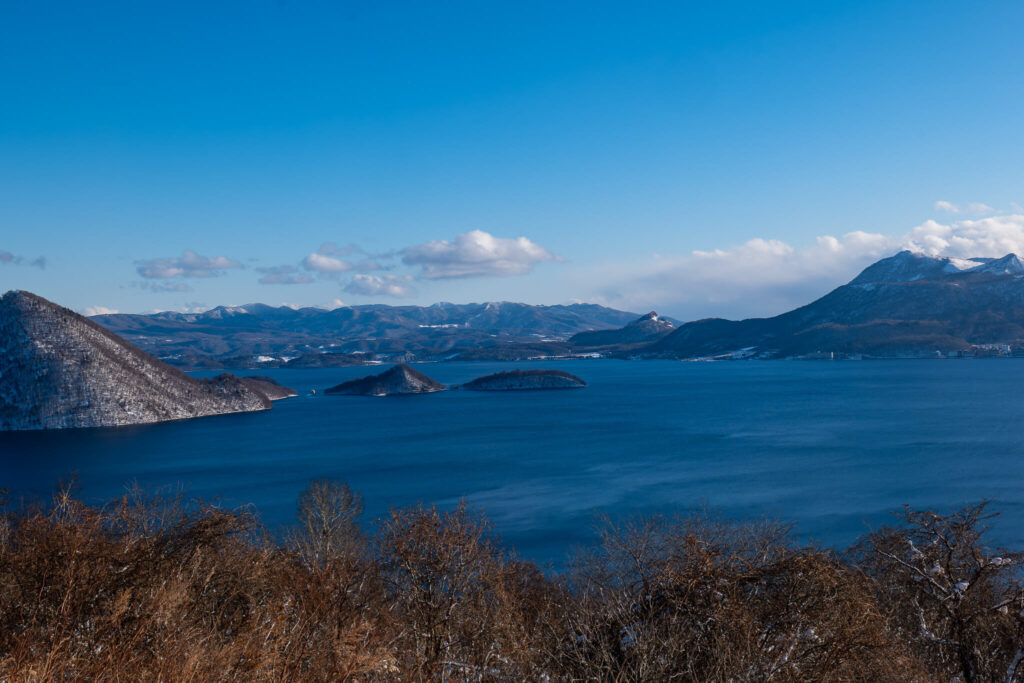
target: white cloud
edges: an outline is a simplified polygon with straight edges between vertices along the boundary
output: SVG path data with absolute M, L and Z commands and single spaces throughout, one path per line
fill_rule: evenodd
M 586 277 L 603 289 L 601 302 L 636 311 L 660 308 L 671 314 L 691 319 L 706 317 L 742 317 L 777 314 L 808 302 L 851 277 L 856 271 L 893 250 L 897 243 L 883 235 L 856 231 L 840 237 L 822 235 L 811 245 L 799 248 L 778 240 L 757 238 L 735 247 L 677 255 L 655 255 L 652 259 L 623 268 L 612 264 L 604 264 Z
M 89 306 L 82 311 L 83 315 L 90 317 L 100 315 L 110 315 L 119 313 L 118 310 L 102 306 Z
M 381 269 L 380 265 L 372 260 L 364 259 L 355 264 L 345 258 L 352 255 L 365 253 L 361 248 L 353 244 L 340 246 L 332 242 L 322 243 L 316 251 L 312 252 L 301 261 L 302 268 L 330 277 L 342 272 L 353 270 L 374 270 Z
M 340 298 L 333 298 L 326 306 L 327 310 L 333 310 L 347 306 Z
M 913 229 L 902 241 L 906 248 L 934 255 L 961 257 L 1000 257 L 1012 252 L 1024 256 L 1024 214 L 1011 214 L 945 224 L 930 220 Z
M 340 274 L 351 271 L 365 272 L 386 269 L 379 262 L 370 258 L 363 258 L 355 262 L 344 258 L 356 254 L 367 253 L 355 244 L 340 246 L 332 242 L 326 242 L 301 260 L 297 266 L 289 265 L 270 266 L 255 269 L 263 275 L 257 281 L 261 284 L 312 284 L 317 279 L 337 279 Z
M 561 260 L 541 246 L 524 237 L 512 239 L 496 237 L 482 230 L 474 230 L 457 236 L 452 242 L 447 240 L 433 241 L 407 248 L 401 253 L 404 264 L 421 267 L 420 276 L 427 279 L 456 278 L 511 275 L 520 275 L 530 272 L 537 262 Z
M 352 265 L 335 257 L 317 252 L 312 252 L 303 259 L 302 265 L 305 269 L 321 273 L 337 273 L 347 271 L 352 269 Z
M 1024 256 L 1024 214 L 1011 214 L 942 223 L 931 219 L 898 236 L 857 231 L 838 237 L 825 234 L 806 246 L 795 246 L 779 240 L 756 238 L 735 247 L 673 255 L 656 255 L 647 260 L 626 264 L 611 263 L 576 272 L 576 285 L 583 291 L 599 291 L 598 302 L 635 311 L 663 308 L 665 313 L 688 319 L 707 317 L 745 317 L 774 315 L 806 304 L 849 280 L 873 262 L 903 249 L 950 257 L 1000 257 L 1012 252 Z
M 367 296 L 381 296 L 406 297 L 415 294 L 416 290 L 409 284 L 412 280 L 412 276 L 382 275 L 356 274 L 344 288 L 346 292 Z
M 962 206 L 947 201 L 941 200 L 934 203 L 934 210 L 957 214 L 982 215 L 994 213 L 995 209 L 983 203 L 972 203 Z
M 160 258 L 136 262 L 138 274 L 147 279 L 189 278 L 194 277 L 213 277 L 223 275 L 225 270 L 231 269 L 242 268 L 242 264 L 225 256 L 205 257 L 191 250 L 186 249 L 181 257 L 174 257 Z

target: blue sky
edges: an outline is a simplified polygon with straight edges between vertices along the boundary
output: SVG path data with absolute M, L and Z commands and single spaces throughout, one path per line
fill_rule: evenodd
M 25 3 L 0 0 L 0 290 L 29 289 L 77 310 L 147 311 L 254 302 L 310 305 L 498 300 L 556 303 L 591 300 L 637 311 L 655 309 L 682 318 L 773 314 L 825 292 L 877 258 L 908 245 L 938 254 L 983 256 L 1024 246 L 1023 136 L 1024 5 L 1017 2 L 442 3 L 328 2 Z

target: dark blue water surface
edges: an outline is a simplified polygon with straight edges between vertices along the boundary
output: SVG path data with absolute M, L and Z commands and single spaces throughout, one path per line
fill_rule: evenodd
M 363 368 L 266 371 L 304 396 L 276 403 L 270 412 L 222 416 L 142 427 L 0 434 L 0 487 L 31 495 L 50 493 L 59 479 L 77 473 L 85 498 L 97 501 L 118 495 L 132 479 L 147 487 L 183 484 L 191 495 L 233 506 L 252 502 L 272 528 L 293 519 L 296 496 L 313 477 L 343 480 L 363 494 L 370 525 L 390 508 L 422 501 L 450 508 L 461 498 L 486 511 L 503 540 L 528 558 L 557 565 L 571 546 L 590 542 L 596 512 L 620 515 L 690 509 L 706 504 L 732 517 L 776 516 L 794 522 L 800 538 L 842 548 L 873 526 L 885 524 L 902 504 L 946 510 L 989 497 L 1004 514 L 994 525 L 997 542 L 1024 548 L 1024 362 L 1012 360 L 814 362 L 760 361 L 705 363 L 599 360 L 528 364 L 529 368 L 558 367 L 581 375 L 590 387 L 574 391 L 488 393 L 460 392 L 385 398 L 306 396 L 307 392 L 380 370 Z M 454 383 L 517 366 L 506 363 L 452 363 L 417 366 L 439 382 Z

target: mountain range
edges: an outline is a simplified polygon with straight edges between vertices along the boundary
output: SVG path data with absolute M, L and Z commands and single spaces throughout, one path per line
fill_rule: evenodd
M 221 306 L 202 313 L 165 312 L 146 315 L 121 314 L 99 315 L 92 319 L 142 349 L 170 363 L 186 367 L 315 367 L 359 364 L 371 359 L 400 360 L 464 357 L 502 358 L 504 354 L 555 354 L 567 351 L 566 339 L 581 331 L 626 326 L 637 315 L 593 304 L 539 306 L 505 302 L 458 304 L 442 303 L 424 307 L 374 305 L 343 307 L 335 309 L 272 307 L 260 303 L 233 307 Z
M 373 360 L 507 360 L 583 356 L 658 358 L 766 358 L 909 357 L 967 355 L 1005 355 L 1024 351 L 1024 262 L 1013 253 L 1000 258 L 946 258 L 905 251 L 872 264 L 847 284 L 806 305 L 774 317 L 741 320 L 705 319 L 678 325 L 653 311 L 643 316 L 592 304 L 537 306 L 509 302 L 458 305 L 445 303 L 428 306 L 359 306 L 334 309 L 272 307 L 260 304 L 217 308 L 198 314 L 104 315 L 93 319 L 150 353 L 181 367 L 317 367 L 360 364 Z

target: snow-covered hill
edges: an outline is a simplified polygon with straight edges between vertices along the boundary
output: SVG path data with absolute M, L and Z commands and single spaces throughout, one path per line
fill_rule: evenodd
M 112 426 L 147 423 L 227 413 L 264 410 L 271 406 L 267 397 L 230 374 L 205 381 L 196 380 L 146 354 L 90 320 L 28 292 L 12 291 L 0 298 L 0 430 L 14 430 Z

